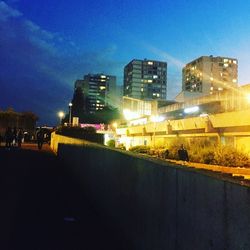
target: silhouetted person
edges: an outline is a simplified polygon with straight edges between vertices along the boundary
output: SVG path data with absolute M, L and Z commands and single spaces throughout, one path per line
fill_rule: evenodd
M 6 148 L 10 149 L 12 144 L 13 136 L 13 135 L 12 131 L 10 127 L 9 126 L 6 130 L 5 135 L 5 139 L 6 145 L 5 143 Z
M 42 129 L 40 128 L 37 133 L 37 139 L 38 149 L 41 150 L 43 145 L 44 139 L 44 135 Z
M 13 146 L 16 146 L 17 144 L 17 131 L 16 126 L 13 130 L 12 135 L 12 142 Z
M 189 161 L 189 158 L 187 150 L 185 149 L 183 144 L 181 144 L 181 146 L 179 150 L 178 151 L 179 160 L 185 161 Z
M 19 129 L 17 136 L 17 139 L 18 147 L 21 148 L 22 141 L 24 137 L 24 135 L 22 129 Z

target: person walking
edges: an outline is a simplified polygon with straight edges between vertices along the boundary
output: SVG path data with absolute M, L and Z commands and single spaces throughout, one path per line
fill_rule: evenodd
M 18 133 L 16 127 L 14 127 L 12 134 L 12 144 L 13 146 L 17 146 L 17 135 Z
M 38 149 L 41 150 L 43 145 L 44 139 L 44 135 L 42 129 L 40 128 L 37 133 L 37 135 L 36 133 L 37 139 Z
M 5 135 L 5 144 L 6 148 L 10 149 L 12 144 L 13 136 L 12 131 L 10 127 L 9 126 L 6 130 Z
M 23 142 L 23 137 L 24 137 L 22 129 L 19 129 L 17 136 L 17 139 L 18 147 L 21 148 L 22 140 Z
M 188 162 L 189 160 L 189 158 L 187 150 L 185 149 L 183 144 L 181 144 L 180 149 L 178 151 L 179 160 L 186 161 Z

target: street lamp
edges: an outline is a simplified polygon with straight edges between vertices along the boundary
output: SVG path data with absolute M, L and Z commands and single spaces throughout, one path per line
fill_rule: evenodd
M 71 122 L 72 118 L 71 120 L 72 112 L 72 107 L 73 105 L 70 101 L 69 106 L 69 126 L 71 126 Z
M 65 115 L 63 111 L 59 111 L 58 114 L 59 119 L 60 117 L 60 126 L 62 123 L 62 119 Z

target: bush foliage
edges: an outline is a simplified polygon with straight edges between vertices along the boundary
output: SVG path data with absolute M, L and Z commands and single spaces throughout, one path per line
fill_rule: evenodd
M 183 138 L 177 138 L 170 143 L 168 147 L 161 146 L 161 147 L 138 146 L 131 147 L 129 150 L 133 152 L 140 153 L 148 154 L 154 156 L 165 159 L 172 159 L 179 160 L 178 151 L 182 143 L 187 150 L 189 155 L 190 161 L 200 163 L 217 165 L 235 167 L 250 167 L 250 157 L 234 148 L 229 146 L 219 145 L 216 141 L 207 139 L 200 138 L 192 139 L 188 140 Z
M 150 150 L 150 147 L 149 146 L 139 145 L 138 146 L 134 146 L 129 148 L 129 152 L 130 151 L 137 153 L 140 153 L 149 154 Z

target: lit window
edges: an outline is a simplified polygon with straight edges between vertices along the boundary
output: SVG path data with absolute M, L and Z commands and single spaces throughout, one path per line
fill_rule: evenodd
M 229 64 L 230 63 L 233 61 L 229 60 Z
M 104 75 L 99 76 L 102 78 L 106 78 L 106 76 Z
M 224 67 L 228 67 L 228 63 L 224 63 Z
M 105 90 L 107 88 L 104 86 L 100 86 L 100 90 Z
M 219 86 L 218 90 L 221 91 L 224 89 L 220 87 Z
M 210 77 L 210 80 L 213 81 L 214 80 L 213 77 Z
M 236 83 L 237 81 L 237 79 L 233 79 L 233 83 Z
M 225 59 L 223 60 L 225 64 L 226 63 L 228 62 L 228 59 Z
M 98 101 L 97 99 L 97 103 L 100 103 L 99 99 Z
M 152 83 L 152 80 L 150 79 L 149 78 L 148 83 Z
M 141 92 L 145 91 L 143 90 L 145 89 L 141 88 Z
M 237 61 L 235 60 L 232 61 L 234 62 L 232 63 L 237 64 Z
M 148 60 L 148 65 L 153 65 L 153 62 L 149 61 Z
M 160 97 L 160 94 L 158 93 L 155 95 L 158 97 Z
M 153 75 L 153 79 L 157 79 L 159 77 L 157 75 Z
M 213 90 L 213 86 L 209 88 L 211 89 L 209 90 Z

